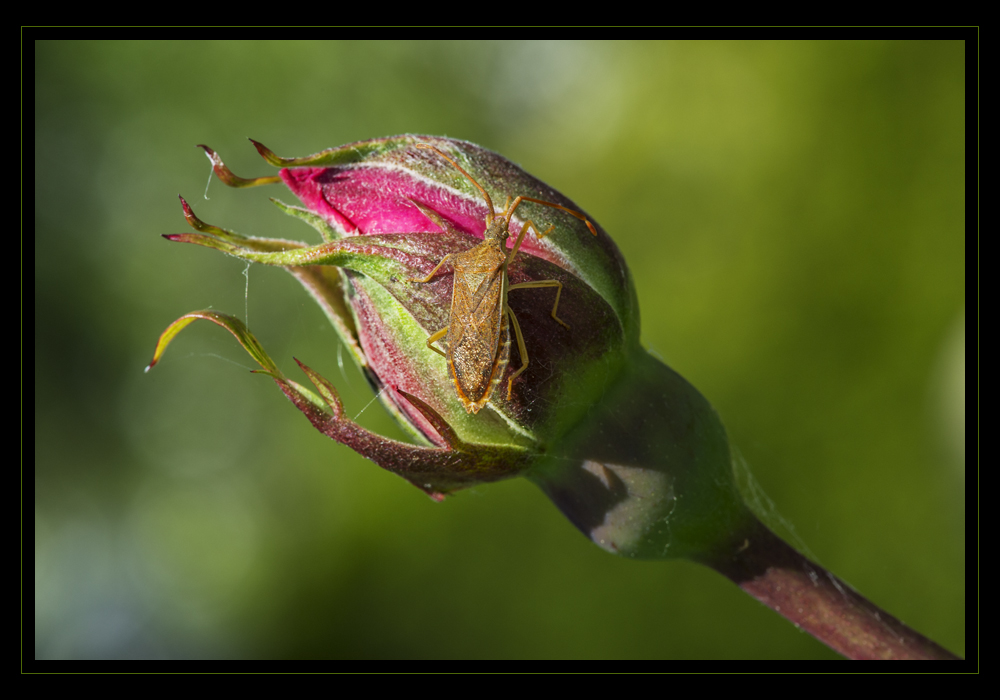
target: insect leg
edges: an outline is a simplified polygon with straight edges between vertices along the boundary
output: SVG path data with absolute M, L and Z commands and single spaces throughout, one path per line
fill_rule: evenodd
M 554 305 L 551 314 L 553 319 L 565 327 L 570 329 L 570 326 L 561 319 L 557 317 L 556 312 L 563 287 L 562 283 L 556 280 L 544 280 L 516 284 L 508 287 L 508 291 L 516 289 L 550 287 L 554 286 L 557 287 L 557 292 Z
M 519 353 L 523 363 L 521 367 L 509 377 L 507 399 L 510 400 L 513 380 L 519 375 L 525 371 L 529 364 L 529 359 L 521 331 L 515 316 L 510 308 L 505 304 L 505 311 L 509 318 L 517 340 Z
M 551 202 L 530 197 L 519 195 L 509 206 L 505 206 L 503 215 L 509 225 L 512 215 L 522 201 L 528 201 L 555 208 L 568 213 L 584 222 L 595 237 L 597 233 L 592 223 L 581 213 Z M 549 234 L 554 229 L 554 224 L 543 233 L 530 219 L 523 227 L 508 258 L 508 265 L 514 257 L 526 233 L 529 226 L 533 227 L 540 239 Z
M 534 222 L 530 220 L 524 224 L 520 233 L 517 238 L 513 247 L 507 258 L 507 264 L 509 265 L 518 251 L 523 240 L 529 228 L 530 227 L 534 228 L 540 240 L 550 233 L 555 228 L 553 223 L 543 234 Z
M 432 344 L 446 335 L 448 328 L 447 326 L 428 337 L 427 342 L 428 348 L 436 352 L 447 359 L 446 354 Z
M 528 201 L 540 204 L 561 210 L 577 218 L 585 223 L 592 234 L 596 237 L 597 233 L 592 223 L 581 213 L 558 204 L 544 200 L 519 195 L 515 200 L 513 205 L 509 211 L 505 210 L 505 215 L 508 221 L 521 201 Z
M 447 254 L 434 268 L 426 277 L 422 279 L 412 278 L 408 278 L 408 281 L 412 282 L 425 283 L 429 281 L 433 277 L 434 277 L 437 271 L 452 254 Z

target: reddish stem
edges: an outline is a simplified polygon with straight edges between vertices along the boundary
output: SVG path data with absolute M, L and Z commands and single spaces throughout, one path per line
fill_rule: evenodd
M 961 659 L 912 629 L 870 602 L 833 574 L 804 557 L 754 518 L 733 541 L 728 555 L 720 555 L 702 562 L 726 576 L 748 593 L 836 651 L 851 659 Z

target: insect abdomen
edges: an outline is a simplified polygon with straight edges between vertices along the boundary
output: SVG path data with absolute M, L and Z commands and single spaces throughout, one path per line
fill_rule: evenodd
M 491 274 L 461 271 L 456 267 L 453 289 L 451 320 L 448 336 L 448 360 L 451 373 L 461 399 L 469 412 L 477 413 L 487 402 L 506 367 L 509 356 L 509 335 L 503 307 L 503 262 L 498 266 L 492 266 Z M 483 250 L 484 257 L 490 253 Z

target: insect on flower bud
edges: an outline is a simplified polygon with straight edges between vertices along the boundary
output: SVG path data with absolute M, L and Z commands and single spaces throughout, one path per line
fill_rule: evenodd
M 301 158 L 281 158 L 254 141 L 263 158 L 281 169 L 278 175 L 247 179 L 234 176 L 212 149 L 203 146 L 222 182 L 238 188 L 284 182 L 305 206 L 275 205 L 317 229 L 319 243 L 248 237 L 200 221 L 182 198 L 183 214 L 196 233 L 167 235 L 168 240 L 200 244 L 252 262 L 285 267 L 316 299 L 381 398 L 419 444 L 402 443 L 376 435 L 346 417 L 334 385 L 299 361 L 315 392 L 284 376 L 240 320 L 217 311 L 196 311 L 180 317 L 160 335 L 151 368 L 175 335 L 196 319 L 210 320 L 228 330 L 319 431 L 415 484 L 436 499 L 464 487 L 521 475 L 535 482 L 574 524 L 604 550 L 625 556 L 658 559 L 683 557 L 711 566 L 836 649 L 860 658 L 954 658 L 950 653 L 905 627 L 780 541 L 743 504 L 733 477 L 726 431 L 711 405 L 690 383 L 640 348 L 636 297 L 626 265 L 611 239 L 581 208 L 502 157 L 470 143 L 434 137 L 400 136 L 351 144 Z
M 612 240 L 579 206 L 500 156 L 468 142 L 425 136 L 401 136 L 347 145 L 302 158 L 281 158 L 254 141 L 263 158 L 281 169 L 276 176 L 245 179 L 233 175 L 213 150 L 203 146 L 221 180 L 239 188 L 283 181 L 305 206 L 276 205 L 316 228 L 322 240 L 313 244 L 247 237 L 201 222 L 184 202 L 185 217 L 196 231 L 166 238 L 211 247 L 252 262 L 285 267 L 318 301 L 390 411 L 408 428 L 419 445 L 402 444 L 370 433 L 343 416 L 334 386 L 302 364 L 318 394 L 284 377 L 240 322 L 217 312 L 196 312 L 181 318 L 161 336 L 154 363 L 174 334 L 197 317 L 228 328 L 318 429 L 435 496 L 471 485 L 524 474 L 537 483 L 578 527 L 611 552 L 657 557 L 668 544 L 650 543 L 644 518 L 658 518 L 678 507 L 678 490 L 695 470 L 729 473 L 728 445 L 715 413 L 695 389 L 671 372 L 667 396 L 659 393 L 666 369 L 639 348 L 637 302 L 627 267 Z M 660 454 L 637 431 L 665 432 L 670 435 Z M 643 409 L 634 405 L 632 389 L 645 386 Z M 662 424 L 663 412 L 678 420 Z M 670 474 L 660 463 L 670 458 Z

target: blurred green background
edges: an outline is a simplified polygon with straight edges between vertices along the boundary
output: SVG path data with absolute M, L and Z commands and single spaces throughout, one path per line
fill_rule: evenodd
M 210 323 L 194 324 L 178 338 L 155 371 L 142 374 L 160 331 L 186 311 L 209 307 L 243 316 L 282 370 L 297 379 L 293 354 L 338 384 L 349 413 L 377 432 L 400 437 L 308 295 L 283 271 L 245 264 L 204 248 L 168 243 L 159 234 L 188 231 L 176 195 L 181 192 L 205 221 L 247 234 L 314 240 L 311 230 L 276 211 L 266 198 L 295 199 L 280 186 L 238 191 L 209 180 L 210 164 L 195 144 L 208 143 L 243 177 L 273 173 L 245 139 L 250 135 L 284 156 L 303 155 L 346 142 L 408 132 L 465 138 L 501 153 L 572 198 L 611 233 L 631 265 L 642 308 L 644 343 L 700 389 L 719 411 L 762 499 L 768 522 L 886 610 L 960 655 L 965 653 L 964 295 L 965 285 L 965 47 L 964 43 L 553 43 L 43 42 L 35 45 L 35 656 L 39 658 L 240 657 L 838 658 L 710 570 L 685 562 L 636 562 L 612 557 L 588 541 L 527 481 L 515 480 L 465 491 L 441 504 L 317 433 L 267 378 L 249 374 L 251 360 L 228 334 Z

